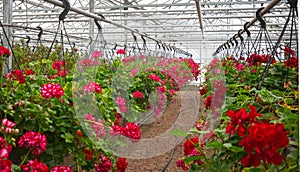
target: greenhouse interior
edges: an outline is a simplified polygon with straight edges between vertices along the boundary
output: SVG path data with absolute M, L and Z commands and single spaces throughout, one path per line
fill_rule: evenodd
M 179 172 L 183 171 L 196 172 L 299 172 L 299 81 L 298 4 L 298 0 L 107 0 L 0 0 L 0 120 L 0 172 Z

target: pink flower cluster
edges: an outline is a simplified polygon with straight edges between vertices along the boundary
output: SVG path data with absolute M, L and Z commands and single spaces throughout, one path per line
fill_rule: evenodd
M 78 65 L 80 65 L 84 67 L 96 66 L 100 63 L 97 61 L 88 59 L 88 58 L 84 59 L 82 61 L 78 62 Z
M 86 114 L 85 116 L 85 120 L 90 124 L 94 131 L 96 135 L 96 137 L 101 138 L 106 134 L 104 123 L 101 119 L 98 119 L 98 120 L 93 116 L 90 114 Z
M 7 119 L 2 119 L 2 128 L 1 126 L 0 131 L 4 131 L 6 134 L 13 133 L 18 133 L 19 131 L 19 129 L 14 129 L 12 128 L 16 126 L 16 125 L 15 123 L 10 121 Z
M 37 132 L 29 131 L 31 132 L 26 132 L 25 134 L 21 136 L 18 142 L 19 146 L 22 147 L 28 148 L 33 155 L 39 155 L 44 151 L 46 150 L 47 140 L 46 136 L 41 134 L 42 133 Z
M 126 113 L 127 111 L 126 103 L 126 99 L 122 97 L 118 96 L 116 100 L 116 103 L 120 109 L 120 110 L 122 113 Z
M 30 160 L 27 164 L 23 164 L 20 166 L 23 172 L 47 172 L 49 171 L 49 167 L 45 164 L 42 164 L 44 163 L 38 161 L 38 159 L 33 159 L 35 160 Z
M 89 83 L 83 87 L 84 92 L 93 92 L 102 93 L 102 87 L 98 84 L 95 82 L 91 82 Z
M 158 103 L 156 107 L 154 108 L 155 118 L 158 119 L 159 117 L 159 116 L 164 109 L 165 105 L 165 101 L 167 100 L 167 96 L 165 95 L 163 91 L 159 90 L 158 93 Z
M 97 172 L 108 172 L 112 167 L 113 166 L 110 160 L 107 156 L 103 155 L 101 155 L 97 158 L 99 159 L 95 162 L 94 167 Z
M 44 98 L 55 98 L 53 97 L 59 98 L 63 96 L 64 95 L 64 91 L 60 85 L 56 83 L 48 83 L 50 84 L 46 84 L 41 87 L 41 93 Z
M 100 51 L 96 51 L 92 52 L 92 57 L 94 58 L 98 58 L 103 56 L 102 52 Z
M 135 98 L 144 98 L 144 97 L 143 93 L 139 91 L 134 91 L 136 92 L 132 93 L 132 97 Z
M 149 74 L 148 77 L 150 79 L 156 82 L 159 82 L 160 81 L 160 77 L 154 74 L 153 75 Z
M 68 166 L 54 166 L 51 171 L 52 172 L 72 172 L 71 168 Z

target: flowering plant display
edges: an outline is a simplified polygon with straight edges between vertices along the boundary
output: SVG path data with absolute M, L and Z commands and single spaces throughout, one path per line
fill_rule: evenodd
M 44 57 L 50 48 L 42 46 L 36 47 L 34 52 L 22 41 L 14 47 L 14 52 L 19 63 L 20 69 L 14 64 L 14 69 L 1 78 L 0 99 L 0 114 L 2 122 L 0 129 L 0 171 L 78 171 L 94 169 L 98 171 L 116 171 L 121 172 L 126 171 L 128 163 L 125 158 L 114 155 L 106 146 L 111 145 L 110 138 L 124 137 L 131 142 L 137 142 L 142 138 L 139 120 L 145 118 L 144 113 L 151 113 L 158 119 L 167 103 L 180 88 L 197 76 L 195 72 L 190 72 L 191 70 L 196 71 L 196 67 L 187 66 L 184 59 L 169 59 L 158 57 L 126 57 L 126 50 L 118 50 L 114 59 L 110 61 L 106 59 L 104 54 L 99 49 L 91 53 L 91 58 L 72 50 L 62 53 L 62 49 L 58 44 L 54 45 L 55 49 L 51 50 L 48 60 Z M 5 48 L 1 46 L 0 53 L 4 52 L 1 57 L 6 57 L 10 55 Z M 67 165 L 63 163 L 64 159 L 69 156 L 73 157 L 73 161 Z M 78 72 L 84 78 L 76 78 Z M 84 104 L 77 103 L 84 98 Z M 76 111 L 76 106 L 80 106 L 80 111 Z
M 290 49 L 285 48 L 284 53 L 286 60 L 279 62 L 272 62 L 264 80 L 261 89 L 257 89 L 257 85 L 260 80 L 260 75 L 263 71 L 265 62 L 261 56 L 257 60 L 253 59 L 252 64 L 235 59 L 234 56 L 228 57 L 221 60 L 214 58 L 206 67 L 206 80 L 200 89 L 204 105 L 200 110 L 200 120 L 196 122 L 194 128 L 185 134 L 179 133 L 173 133 L 186 137 L 186 143 L 184 144 L 183 157 L 177 161 L 177 167 L 185 171 L 220 171 L 241 171 L 245 172 L 254 171 L 299 171 L 299 105 L 298 74 L 296 65 L 298 60 Z M 219 100 L 220 94 L 217 90 L 226 91 L 226 96 L 223 101 Z M 217 126 L 214 120 L 217 111 L 220 115 Z M 224 72 L 223 78 L 227 81 L 225 83 L 218 73 Z M 256 58 L 253 54 L 251 58 Z M 209 127 L 214 126 L 213 130 Z M 193 151 L 186 150 L 196 149 Z

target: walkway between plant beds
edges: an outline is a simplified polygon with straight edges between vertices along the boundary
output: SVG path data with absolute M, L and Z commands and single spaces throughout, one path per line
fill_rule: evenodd
M 187 117 L 191 116 L 190 114 L 196 114 L 192 115 L 194 119 L 188 119 L 191 123 L 195 122 L 198 116 L 195 110 L 199 110 L 193 105 L 199 103 L 200 99 L 199 94 L 195 95 L 194 87 L 193 89 L 184 90 L 176 93 L 177 95 L 173 97 L 173 98 L 169 103 L 166 108 L 163 115 L 157 120 L 149 124 L 145 124 L 141 126 L 142 134 L 142 138 L 152 138 L 158 136 L 166 131 L 171 128 L 176 120 L 180 120 L 176 117 L 179 112 L 181 117 Z M 165 172 L 176 172 L 182 171 L 181 168 L 176 167 L 176 161 L 183 157 L 183 141 L 184 143 L 183 137 L 177 137 L 181 140 L 175 148 L 171 147 L 168 151 L 160 155 L 151 158 L 141 159 L 131 159 L 127 158 L 128 164 L 127 172 L 161 172 L 163 168 Z M 152 151 L 147 149 L 147 145 L 144 151 Z M 182 106 L 191 106 L 187 108 Z M 192 124 L 188 127 L 191 128 Z M 191 88 L 195 86 L 190 86 Z

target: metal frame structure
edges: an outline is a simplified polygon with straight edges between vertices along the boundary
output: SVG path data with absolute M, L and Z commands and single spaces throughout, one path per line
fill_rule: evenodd
M 94 13 L 94 15 L 101 14 L 105 17 L 105 19 L 114 23 L 114 25 L 109 22 L 100 22 L 103 29 L 102 31 L 107 42 L 121 44 L 133 44 L 133 38 L 131 32 L 141 33 L 145 36 L 149 47 L 157 48 L 155 40 L 160 40 L 166 44 L 178 47 L 193 54 L 196 59 L 200 57 L 204 60 L 209 60 L 212 54 L 220 44 L 226 41 L 243 28 L 244 23 L 252 20 L 255 16 L 255 11 L 263 5 L 268 5 L 271 1 L 261 0 L 69 0 L 71 6 L 89 14 Z M 42 38 L 46 40 L 51 40 L 58 24 L 58 16 L 63 9 L 48 2 L 58 0 L 13 0 L 4 0 L 0 2 L 0 19 L 3 19 L 3 23 L 21 26 L 29 28 L 35 28 L 40 25 L 44 30 L 48 30 Z M 97 33 L 97 29 L 92 19 L 77 12 L 70 11 L 65 20 L 65 24 L 67 31 L 73 40 L 78 45 L 84 45 L 89 41 L 89 37 L 94 38 Z M 270 32 L 271 39 L 275 41 L 278 37 L 285 21 L 289 10 L 286 4 L 287 0 L 278 1 L 276 4 L 264 17 L 267 23 L 267 27 Z M 10 32 L 15 39 L 29 35 L 33 37 L 39 31 L 10 27 Z M 249 29 L 254 36 L 257 31 L 259 26 L 257 22 L 252 25 Z M 142 45 L 142 40 L 138 36 L 137 42 Z

